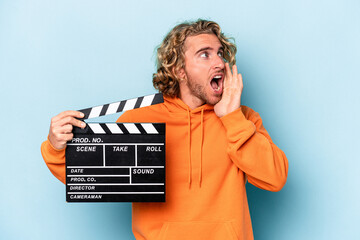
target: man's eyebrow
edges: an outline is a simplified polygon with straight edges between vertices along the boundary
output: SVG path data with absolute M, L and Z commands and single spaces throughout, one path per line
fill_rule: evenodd
M 213 50 L 213 48 L 209 47 L 205 47 L 203 48 L 202 48 L 195 52 L 197 53 L 194 54 L 197 54 L 203 51 L 209 50 Z
M 197 53 L 194 54 L 197 54 L 203 51 L 209 50 L 213 50 L 213 48 L 211 47 L 205 47 L 203 48 L 202 48 L 195 52 Z M 217 51 L 224 51 L 224 47 L 222 46 L 218 48 L 220 49 Z

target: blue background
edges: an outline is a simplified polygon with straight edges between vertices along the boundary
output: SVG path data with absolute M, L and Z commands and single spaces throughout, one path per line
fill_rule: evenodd
M 288 181 L 282 191 L 277 193 L 266 192 L 249 185 L 247 189 L 255 236 L 256 240 L 321 239 L 359 239 L 360 208 L 359 203 L 359 128 L 358 124 L 359 114 L 360 3 L 356 0 L 300 1 L 275 0 L 235 1 L 118 1 L 60 0 L 54 1 L 38 0 L 32 1 L 0 0 L 0 92 L 1 116 L 0 239 L 133 239 L 131 228 L 131 205 L 127 203 L 87 204 L 69 204 L 65 202 L 65 186 L 51 175 L 40 155 L 40 145 L 47 135 L 51 117 L 64 110 L 79 109 L 154 93 L 150 77 L 155 69 L 155 48 L 174 25 L 188 19 L 207 18 L 218 22 L 226 34 L 235 38 L 238 48 L 237 61 L 245 82 L 242 103 L 259 112 L 273 140 L 287 155 L 290 167 Z M 117 116 L 100 121 L 114 121 Z

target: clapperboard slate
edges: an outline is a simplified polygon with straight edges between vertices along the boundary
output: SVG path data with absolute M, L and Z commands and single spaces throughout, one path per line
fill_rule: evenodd
M 74 136 L 72 140 L 67 143 L 66 154 L 66 202 L 165 202 L 165 123 L 88 123 L 85 129 L 74 127 L 73 132 Z M 83 120 L 156 104 L 163 102 L 162 93 L 146 96 L 85 109 L 79 110 L 85 114 Z

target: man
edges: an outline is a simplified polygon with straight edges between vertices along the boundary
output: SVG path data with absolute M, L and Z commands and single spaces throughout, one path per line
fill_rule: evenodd
M 158 70 L 153 76 L 153 84 L 164 96 L 164 103 L 125 112 L 117 121 L 124 122 L 166 122 L 166 203 L 133 203 L 133 231 L 136 239 L 253 239 L 251 223 L 245 188 L 246 180 L 260 188 L 272 191 L 278 191 L 284 186 L 287 177 L 288 163 L 285 155 L 273 142 L 263 126 L 260 116 L 250 108 L 240 105 L 243 86 L 241 74 L 237 73 L 235 62 L 236 47 L 222 33 L 218 24 L 211 21 L 199 20 L 195 22 L 184 23 L 174 27 L 166 37 L 158 50 Z M 76 119 L 82 117 L 81 112 L 67 111 L 52 118 L 48 140 L 42 144 L 42 153 L 46 163 L 53 174 L 65 183 L 65 152 L 66 142 L 72 139 L 72 126 L 85 127 L 84 123 Z

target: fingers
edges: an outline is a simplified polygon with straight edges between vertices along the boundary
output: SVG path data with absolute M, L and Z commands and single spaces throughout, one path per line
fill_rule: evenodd
M 62 129 L 64 134 L 66 134 L 71 133 L 73 129 L 73 125 L 69 124 L 65 125 L 64 125 Z
M 229 81 L 231 81 L 232 75 L 230 68 L 229 63 L 225 63 L 225 75 L 224 84 L 224 88 L 229 85 Z
M 76 111 L 64 111 L 51 119 L 51 127 L 63 126 L 69 124 L 82 128 L 83 128 L 87 125 L 82 121 L 75 118 L 80 118 L 84 117 L 84 114 L 82 112 Z
M 62 149 L 66 147 L 67 140 L 68 141 L 70 141 L 73 137 L 72 131 L 74 126 L 81 128 L 83 128 L 87 125 L 82 121 L 75 118 L 80 118 L 84 117 L 84 114 L 78 111 L 64 111 L 51 119 L 51 121 L 49 133 L 49 140 L 52 145 L 56 148 L 58 149 Z
M 242 74 L 239 73 L 238 76 L 239 85 L 242 90 L 243 87 L 243 83 Z
M 232 80 L 232 86 L 237 87 L 239 82 L 238 79 L 238 72 L 237 67 L 238 66 L 234 65 L 232 67 L 232 74 L 233 72 L 232 77 L 233 82 Z
M 237 66 L 234 64 L 232 67 L 232 71 L 233 75 L 232 73 L 233 78 L 237 79 L 236 78 L 236 77 L 238 74 Z
M 83 128 L 87 125 L 82 121 L 77 119 L 71 116 L 67 116 L 63 118 L 54 123 L 55 126 L 64 126 L 70 124 L 77 127 L 82 128 Z
M 67 133 L 69 134 L 64 134 L 62 135 L 62 139 L 64 139 L 64 144 L 67 144 L 65 143 L 69 141 L 72 140 L 73 136 L 73 133 Z
M 49 135 L 49 140 L 54 147 L 58 149 L 64 149 L 66 146 L 67 142 L 72 140 L 73 136 L 73 133 L 69 133 L 67 134 Z
M 77 118 L 83 118 L 84 116 L 85 115 L 81 112 L 72 110 L 70 110 L 62 112 L 53 118 L 53 119 L 55 122 L 65 117 L 69 116 Z
M 225 73 L 224 88 L 227 87 L 238 87 L 242 88 L 242 75 L 239 73 L 238 72 L 237 66 L 235 65 L 232 66 L 232 70 L 231 70 L 229 65 L 227 62 L 225 65 Z

